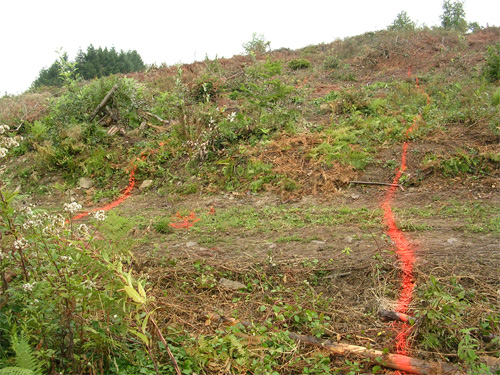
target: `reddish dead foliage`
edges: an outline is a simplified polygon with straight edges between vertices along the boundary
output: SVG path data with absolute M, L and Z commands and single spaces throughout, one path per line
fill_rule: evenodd
M 260 150 L 257 159 L 267 164 L 272 164 L 274 172 L 285 177 L 290 180 L 290 186 L 285 182 L 279 186 L 270 187 L 269 189 L 279 192 L 283 198 L 292 199 L 306 195 L 316 195 L 327 196 L 337 193 L 341 187 L 346 185 L 356 174 L 351 166 L 344 165 L 339 162 L 335 161 L 328 167 L 321 159 L 315 160 L 309 156 L 312 150 L 324 141 L 319 135 L 313 134 L 304 134 L 299 136 L 283 136 L 282 138 L 272 141 L 264 150 Z

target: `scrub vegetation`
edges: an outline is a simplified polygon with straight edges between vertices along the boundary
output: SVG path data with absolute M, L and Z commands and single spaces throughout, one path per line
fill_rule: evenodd
M 408 146 L 407 169 L 402 172 L 393 209 L 397 226 L 406 233 L 415 252 L 415 295 L 409 306 L 408 356 L 434 363 L 445 363 L 464 373 L 499 373 L 494 359 L 500 357 L 500 251 L 500 146 L 500 29 L 466 22 L 463 3 L 444 1 L 441 27 L 419 27 L 404 10 L 387 29 L 297 50 L 273 49 L 263 35 L 255 34 L 243 47 L 245 55 L 175 66 L 153 66 L 98 73 L 88 62 L 100 54 L 115 54 L 118 61 L 139 63 L 139 55 L 91 47 L 72 62 L 63 54 L 53 69 L 57 80 L 37 83 L 24 95 L 0 97 L 0 374 L 343 374 L 390 373 L 386 353 L 395 353 L 400 324 L 380 321 L 379 310 L 396 310 L 402 269 L 386 231 L 381 203 L 386 187 L 367 183 L 391 183 L 398 169 L 404 142 Z M 382 351 L 382 356 L 339 355 L 296 341 L 296 335 Z M 120 198 L 123 203 L 109 211 L 106 205 Z M 75 221 L 74 216 L 84 210 L 91 213 Z

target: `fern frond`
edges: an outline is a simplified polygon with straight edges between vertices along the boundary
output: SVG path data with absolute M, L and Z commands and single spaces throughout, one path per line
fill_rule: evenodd
M 35 375 L 35 374 L 32 370 L 24 368 L 16 367 L 6 367 L 2 369 L 0 369 L 0 375 Z
M 31 374 L 40 374 L 40 364 L 34 356 L 32 348 L 31 348 L 27 339 L 23 334 L 19 338 L 16 333 L 11 336 L 12 348 L 16 355 L 16 368 L 23 369 L 31 371 Z M 2 375 L 1 371 L 0 375 Z

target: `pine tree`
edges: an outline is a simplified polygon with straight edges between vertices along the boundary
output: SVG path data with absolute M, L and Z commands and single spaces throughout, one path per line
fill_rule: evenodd
M 141 71 L 145 69 L 145 65 L 141 57 L 135 50 L 125 52 L 121 49 L 118 53 L 114 46 L 110 49 L 100 47 L 96 49 L 91 43 L 88 47 L 86 52 L 79 50 L 75 59 L 78 74 L 84 79 L 88 80 L 107 76 L 119 73 L 127 73 L 137 71 Z M 45 68 L 40 71 L 39 76 L 32 84 L 33 88 L 44 86 L 61 86 L 63 82 L 60 77 L 60 67 L 57 61 L 49 68 Z M 64 55 L 65 61 L 69 58 Z

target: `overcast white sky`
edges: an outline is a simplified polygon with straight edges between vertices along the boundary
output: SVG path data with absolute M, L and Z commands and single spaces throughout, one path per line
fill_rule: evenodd
M 134 0 L 88 0 L 84 1 L 62 0 L 0 0 L 0 37 L 2 53 L 0 59 L 0 96 L 6 93 L 14 94 L 24 92 L 37 77 L 40 69 L 51 65 L 57 58 L 56 50 L 63 48 L 73 61 L 79 48 L 85 50 L 89 44 L 99 47 L 114 47 L 118 50 L 137 50 L 146 64 L 166 64 L 187 63 L 207 57 L 229 57 L 243 52 L 242 44 L 250 40 L 253 32 L 264 35 L 274 49 L 285 47 L 293 49 L 377 30 L 385 29 L 395 18 L 400 11 L 405 10 L 413 21 L 430 26 L 439 25 L 442 12 L 442 0 L 287 0 L 251 0 L 245 1 L 231 0 Z M 500 0 L 466 0 L 464 5 L 467 21 L 500 26 Z

